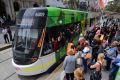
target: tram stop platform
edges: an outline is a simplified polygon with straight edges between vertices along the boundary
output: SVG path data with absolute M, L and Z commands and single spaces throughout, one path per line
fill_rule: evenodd
M 12 47 L 12 44 L 8 43 L 10 44 L 2 44 L 1 42 L 0 47 L 0 51 L 4 50 L 8 48 Z
M 65 77 L 65 73 L 63 67 L 63 63 L 61 63 L 49 76 L 44 80 L 66 80 Z M 108 71 L 102 70 L 102 80 L 108 80 L 109 75 L 110 71 Z M 92 71 L 91 70 L 87 70 L 89 71 L 84 75 L 85 80 L 89 80 L 90 79 L 90 75 Z M 39 79 L 38 78 L 38 80 L 39 80 Z

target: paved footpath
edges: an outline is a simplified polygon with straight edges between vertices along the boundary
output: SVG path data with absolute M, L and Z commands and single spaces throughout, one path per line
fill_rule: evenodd
M 63 63 L 61 63 L 51 74 L 44 80 L 67 80 L 63 78 L 66 76 L 65 75 L 65 73 L 63 67 Z M 108 77 L 110 72 L 108 71 L 106 71 L 102 70 L 102 79 L 100 80 L 108 80 Z M 85 80 L 90 80 L 90 75 L 92 72 L 93 71 L 89 70 L 88 71 L 84 76 Z M 37 80 L 39 80 L 38 78 Z
M 63 79 L 65 75 L 62 64 L 60 69 L 59 67 L 59 69 L 57 73 L 57 74 L 54 75 L 52 79 L 49 80 L 66 80 L 64 79 Z M 111 72 L 102 70 L 102 80 L 108 80 L 109 74 Z M 90 70 L 89 69 L 87 73 L 86 73 L 84 77 L 85 77 L 85 80 L 90 80 L 90 74 L 93 72 Z M 55 77 L 54 78 L 54 76 L 55 76 Z

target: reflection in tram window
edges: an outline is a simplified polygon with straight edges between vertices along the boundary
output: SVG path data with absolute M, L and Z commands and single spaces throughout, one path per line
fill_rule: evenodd
M 35 45 L 36 47 L 38 36 L 38 29 L 19 29 L 18 32 L 17 39 L 16 48 L 19 49 L 23 49 L 21 48 L 28 49 L 34 49 Z
M 42 55 L 43 56 L 51 53 L 52 51 L 52 44 L 48 33 L 46 33 L 44 40 L 43 48 L 41 56 Z

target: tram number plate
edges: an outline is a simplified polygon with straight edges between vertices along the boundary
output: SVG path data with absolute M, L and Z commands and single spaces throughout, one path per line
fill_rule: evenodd
M 36 13 L 35 16 L 45 16 L 45 13 Z

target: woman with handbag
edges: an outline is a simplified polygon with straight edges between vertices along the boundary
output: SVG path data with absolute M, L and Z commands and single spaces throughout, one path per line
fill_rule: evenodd
M 110 70 L 110 66 L 113 59 L 114 60 L 116 57 L 117 46 L 118 42 L 117 41 L 113 41 L 115 42 L 112 42 L 112 44 L 104 50 L 106 50 L 105 57 L 106 61 L 107 59 L 107 63 L 106 70 L 109 71 Z
M 90 80 L 101 80 L 102 79 L 102 75 L 101 71 L 103 63 L 104 63 L 104 57 L 105 57 L 103 53 L 101 53 L 99 54 L 97 59 L 98 59 L 96 63 L 90 66 L 91 69 L 94 69 L 93 73 L 90 75 Z

